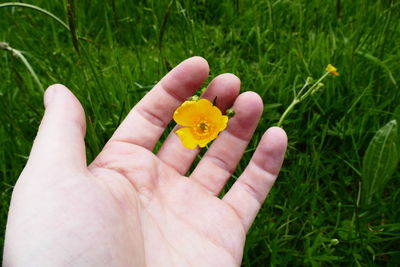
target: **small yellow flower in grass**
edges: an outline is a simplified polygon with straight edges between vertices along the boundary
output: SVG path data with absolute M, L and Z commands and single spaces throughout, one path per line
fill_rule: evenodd
M 328 64 L 326 68 L 326 71 L 333 75 L 337 76 L 341 75 L 337 72 L 337 68 L 330 64 Z
M 228 121 L 228 116 L 222 115 L 221 111 L 208 100 L 206 99 L 201 99 L 199 100 L 193 100 L 185 101 L 181 106 L 177 108 L 173 116 L 176 123 L 184 127 L 176 131 L 176 133 L 179 137 L 184 147 L 191 149 L 195 149 L 197 146 L 204 147 L 218 136 L 218 134 L 226 128 Z

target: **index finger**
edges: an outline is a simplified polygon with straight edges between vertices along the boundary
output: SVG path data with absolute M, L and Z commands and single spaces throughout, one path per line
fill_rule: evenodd
M 182 62 L 168 73 L 130 112 L 112 136 L 109 142 L 117 141 L 124 142 L 141 146 L 147 149 L 152 150 L 154 146 L 162 134 L 165 128 L 171 120 L 174 112 L 177 108 L 203 84 L 207 77 L 209 72 L 209 67 L 207 61 L 200 57 L 192 57 Z

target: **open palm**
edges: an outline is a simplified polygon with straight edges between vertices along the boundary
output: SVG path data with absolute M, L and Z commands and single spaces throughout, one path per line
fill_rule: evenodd
M 230 120 L 227 128 L 212 145 L 189 177 L 184 177 L 199 151 L 184 148 L 176 134 L 172 132 L 155 155 L 152 150 L 172 117 L 174 110 L 204 82 L 208 74 L 208 64 L 203 58 L 195 57 L 183 62 L 169 73 L 134 107 L 95 160 L 87 168 L 84 147 L 85 124 L 84 112 L 79 102 L 68 89 L 60 85 L 54 85 L 47 90 L 45 97 L 46 112 L 41 125 L 28 162 L 14 189 L 7 227 L 4 258 L 4 266 L 206 266 L 239 266 L 241 261 L 246 233 L 274 182 L 281 166 L 287 141 L 285 133 L 280 128 L 271 128 L 264 135 L 248 166 L 229 191 L 222 199 L 218 198 L 219 193 L 235 169 L 257 125 L 263 106 L 261 99 L 256 93 L 249 92 L 238 95 L 241 81 L 232 74 L 224 74 L 217 77 L 211 82 L 203 96 L 212 100 L 217 96 L 217 106 L 223 111 L 232 105 L 237 115 Z

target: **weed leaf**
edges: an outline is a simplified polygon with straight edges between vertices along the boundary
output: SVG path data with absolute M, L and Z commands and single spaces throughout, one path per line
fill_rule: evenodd
M 392 120 L 380 129 L 377 132 L 371 141 L 363 158 L 362 179 L 362 196 L 365 204 L 370 204 L 375 193 L 382 193 L 382 192 L 387 182 L 388 182 L 396 168 L 398 161 L 398 154 L 396 145 L 397 137 L 397 120 Z

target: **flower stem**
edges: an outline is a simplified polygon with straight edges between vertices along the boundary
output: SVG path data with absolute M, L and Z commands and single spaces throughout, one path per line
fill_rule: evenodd
M 306 81 L 305 85 L 302 87 L 298 94 L 294 94 L 296 95 L 291 103 L 284 112 L 280 118 L 277 124 L 278 127 L 282 127 L 283 122 L 284 120 L 287 116 L 293 109 L 295 105 L 296 105 L 302 101 L 314 92 L 315 92 L 319 89 L 321 81 L 330 73 L 328 71 L 321 76 L 319 80 L 317 80 L 304 94 L 303 92 L 308 85 L 309 85 L 308 81 Z
M 283 122 L 285 118 L 294 107 L 294 106 L 300 102 L 298 98 L 295 98 L 285 111 L 280 118 L 279 122 L 277 124 L 278 127 L 281 127 Z
M 312 86 L 301 96 L 299 96 L 299 100 L 300 102 L 302 101 L 310 95 L 313 91 L 328 74 L 329 76 L 329 72 L 326 72 L 322 77 L 313 84 L 313 86 Z

